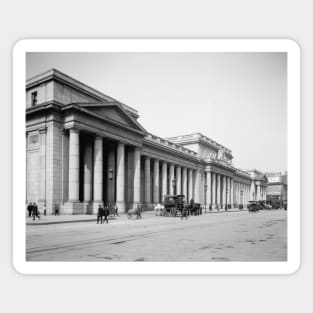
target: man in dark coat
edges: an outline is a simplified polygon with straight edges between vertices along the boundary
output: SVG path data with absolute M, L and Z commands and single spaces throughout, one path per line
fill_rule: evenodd
M 30 202 L 27 207 L 28 212 L 28 216 L 31 217 L 33 208 L 32 203 L 33 202 Z
M 34 201 L 33 203 L 33 211 L 32 209 L 33 213 L 32 212 L 33 216 L 33 220 L 35 220 L 35 217 L 38 217 L 40 220 L 40 217 L 38 213 L 38 207 L 36 203 Z
M 109 207 L 107 206 L 105 206 L 103 210 L 104 219 L 103 224 L 106 220 L 106 223 L 108 223 L 108 217 L 110 213 Z
M 103 207 L 102 209 L 101 205 L 98 206 L 97 219 L 97 224 L 98 224 L 100 220 L 102 225 L 103 220 Z

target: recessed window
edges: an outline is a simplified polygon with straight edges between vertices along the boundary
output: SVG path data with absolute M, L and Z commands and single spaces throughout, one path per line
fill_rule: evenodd
M 31 102 L 32 106 L 35 106 L 37 103 L 37 91 L 33 92 L 31 94 Z

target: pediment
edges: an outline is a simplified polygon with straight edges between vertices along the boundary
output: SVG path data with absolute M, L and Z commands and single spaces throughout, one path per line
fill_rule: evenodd
M 109 104 L 105 104 L 97 105 L 99 104 L 91 105 L 86 104 L 82 106 L 86 110 L 92 112 L 92 113 L 110 120 L 124 126 L 140 131 L 145 132 L 145 130 L 136 119 L 132 117 L 129 113 L 118 105 L 114 104 L 113 105 Z

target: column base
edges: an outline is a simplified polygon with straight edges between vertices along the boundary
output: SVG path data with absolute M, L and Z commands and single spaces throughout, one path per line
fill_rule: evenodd
M 84 211 L 84 203 L 83 203 L 79 201 L 69 201 L 60 206 L 59 214 L 66 215 L 72 215 L 85 214 Z

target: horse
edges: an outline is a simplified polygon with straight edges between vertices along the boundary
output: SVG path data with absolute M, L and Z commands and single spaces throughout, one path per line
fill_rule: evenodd
M 127 212 L 127 217 L 130 218 L 133 216 L 131 215 L 135 215 L 137 219 L 142 218 L 141 214 L 143 210 L 142 206 L 138 204 L 137 203 L 137 207 L 132 209 L 129 209 Z
M 163 214 L 165 207 L 164 209 L 164 205 L 161 205 L 159 202 L 154 208 L 155 215 L 158 216 L 162 215 Z

